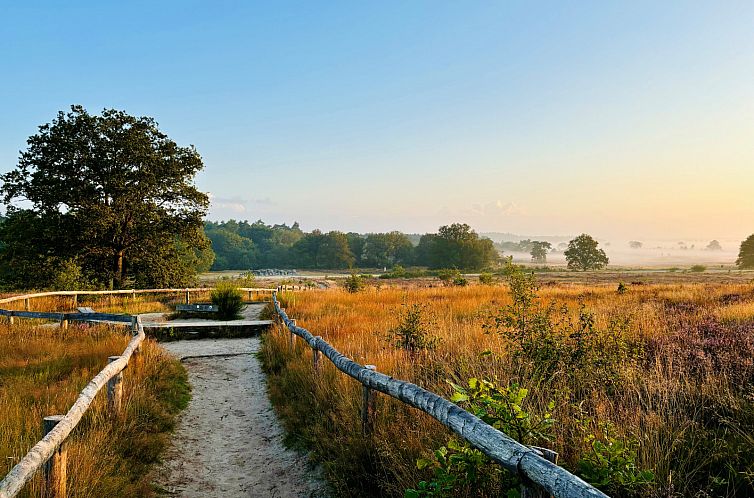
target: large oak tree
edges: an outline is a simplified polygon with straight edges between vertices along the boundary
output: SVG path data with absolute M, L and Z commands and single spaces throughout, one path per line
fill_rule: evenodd
M 39 132 L 29 138 L 27 150 L 21 153 L 17 167 L 0 177 L 3 183 L 0 190 L 9 215 L 0 232 L 3 243 L 0 259 L 4 275 L 15 275 L 18 286 L 50 286 L 48 271 L 42 271 L 27 275 L 17 275 L 24 268 L 33 268 L 41 263 L 53 267 L 60 261 L 75 261 L 93 284 L 102 286 L 113 282 L 117 288 L 127 282 L 145 285 L 181 285 L 191 274 L 191 266 L 201 259 L 206 260 L 207 244 L 202 222 L 209 202 L 207 196 L 194 186 L 194 177 L 203 167 L 202 158 L 193 146 L 182 147 L 162 133 L 152 118 L 131 116 L 120 110 L 104 110 L 101 115 L 90 115 L 82 106 L 72 106 L 69 113 L 60 112 L 52 122 L 39 127 Z

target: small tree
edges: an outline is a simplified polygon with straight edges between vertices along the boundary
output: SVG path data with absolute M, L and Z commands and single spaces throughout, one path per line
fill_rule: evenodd
M 629 247 L 632 249 L 640 249 L 643 247 L 643 243 L 639 241 L 630 241 L 629 243 Z
M 388 339 L 394 346 L 407 352 L 413 355 L 421 351 L 434 349 L 440 341 L 438 337 L 431 335 L 430 330 L 432 323 L 425 315 L 426 311 L 425 305 L 417 304 L 410 305 L 404 304 L 402 309 L 398 314 L 398 325 L 388 333 Z
M 552 247 L 551 243 L 544 241 L 534 241 L 530 251 L 532 262 L 539 263 L 546 263 L 546 259 L 547 253 Z
M 575 269 L 584 271 L 592 269 L 599 269 L 603 268 L 608 264 L 609 260 L 604 251 L 598 248 L 599 243 L 594 238 L 587 234 L 582 234 L 569 242 L 568 249 L 564 252 L 567 262 L 568 269 Z
M 754 234 L 751 234 L 746 240 L 741 243 L 738 257 L 736 261 L 737 266 L 742 269 L 750 268 L 754 268 Z
M 353 272 L 345 281 L 344 286 L 349 293 L 356 293 L 360 291 L 363 287 L 363 281 L 361 276 Z

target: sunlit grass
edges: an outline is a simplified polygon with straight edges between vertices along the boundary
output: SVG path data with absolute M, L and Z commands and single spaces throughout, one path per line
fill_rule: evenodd
M 532 377 L 532 371 L 505 355 L 501 336 L 483 331 L 492 314 L 512 301 L 507 286 L 429 287 L 371 287 L 354 294 L 339 289 L 281 295 L 290 317 L 359 363 L 376 365 L 379 371 L 412 382 L 444 395 L 450 395 L 449 380 L 460 383 L 471 377 L 489 377 L 504 383 L 516 381 L 529 389 L 533 413 L 542 412 L 550 400 L 555 400 L 555 439 L 548 445 L 560 453 L 562 463 L 572 470 L 587 448 L 577 419 L 588 417 L 592 428 L 611 422 L 620 437 L 637 439 L 639 464 L 657 474 L 652 492 L 658 496 L 685 496 L 699 493 L 720 496 L 751 496 L 754 488 L 754 458 L 745 435 L 754 433 L 754 331 L 750 325 L 727 328 L 727 320 L 747 321 L 754 311 L 754 286 L 747 284 L 686 284 L 628 285 L 628 291 L 619 295 L 616 284 L 597 285 L 569 284 L 544 286 L 539 290 L 540 301 L 568 307 L 568 316 L 575 316 L 582 305 L 594 313 L 596 328 L 603 331 L 616 319 L 627 320 L 626 339 L 643 351 L 639 359 L 620 365 L 621 389 L 614 391 L 598 388 L 576 406 L 566 394 L 574 388 L 565 382 L 566 371 L 545 379 Z M 294 354 L 289 353 L 287 331 L 267 335 L 262 357 L 270 374 L 270 393 L 287 426 L 292 441 L 310 447 L 322 462 L 339 495 L 399 496 L 429 474 L 416 468 L 415 460 L 445 443 L 449 433 L 431 418 L 380 395 L 375 433 L 366 439 L 359 429 L 360 385 L 326 363 L 322 376 L 313 375 L 311 353 L 299 340 Z M 440 341 L 436 349 L 413 356 L 393 347 L 385 336 L 396 325 L 402 304 L 425 304 L 427 320 Z M 479 355 L 489 350 L 496 354 Z
M 141 353 L 131 361 L 124 373 L 124 410 L 115 420 L 108 410 L 106 390 L 101 391 L 68 441 L 68 484 L 70 496 L 84 497 L 121 496 L 149 496 L 153 492 L 147 476 L 149 466 L 157 460 L 173 426 L 175 415 L 188 399 L 187 375 L 179 362 L 166 355 L 152 340 L 142 343 Z M 0 324 L 0 471 L 4 476 L 42 436 L 42 420 L 45 416 L 66 413 L 82 389 L 107 363 L 108 356 L 120 354 L 132 336 L 121 327 L 73 325 L 67 330 L 51 327 L 34 326 L 20 319 L 15 325 Z M 42 496 L 42 478 L 38 474 L 20 496 Z M 47 305 L 54 306 L 60 303 L 48 301 Z

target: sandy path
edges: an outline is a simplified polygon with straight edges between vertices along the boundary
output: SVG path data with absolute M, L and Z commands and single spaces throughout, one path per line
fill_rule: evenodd
M 265 392 L 265 378 L 258 361 L 251 353 L 258 350 L 260 343 L 258 338 L 220 339 L 172 342 L 162 344 L 166 349 L 180 357 L 222 354 L 248 353 L 236 356 L 184 359 L 192 389 L 192 400 L 182 416 L 170 447 L 155 477 L 155 482 L 172 495 L 186 497 L 326 497 L 320 475 L 308 465 L 306 457 L 285 448 L 282 444 L 282 431 Z

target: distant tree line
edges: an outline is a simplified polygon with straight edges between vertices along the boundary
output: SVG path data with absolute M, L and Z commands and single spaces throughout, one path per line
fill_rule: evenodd
M 213 270 L 261 268 L 342 269 L 355 268 L 391 268 L 395 266 L 425 266 L 431 268 L 455 268 L 467 270 L 477 270 L 490 266 L 498 260 L 498 254 L 491 240 L 482 238 L 467 224 L 456 224 L 440 227 L 437 233 L 423 234 L 416 245 L 412 242 L 412 237 L 398 231 L 362 234 L 353 232 L 345 233 L 337 231 L 323 232 L 317 229 L 307 233 L 301 230 L 298 223 L 269 225 L 260 220 L 255 222 L 230 220 L 219 222 L 205 221 L 205 233 L 211 242 L 215 255 Z

